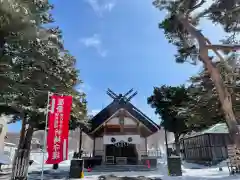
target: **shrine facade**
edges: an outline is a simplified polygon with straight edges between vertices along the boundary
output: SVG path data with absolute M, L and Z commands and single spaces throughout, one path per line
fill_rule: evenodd
M 107 93 L 113 100 L 111 103 L 95 116 L 91 120 L 91 124 L 92 128 L 88 135 L 92 137 L 93 141 L 93 157 L 101 159 L 101 164 L 126 164 L 131 165 L 140 164 L 146 161 L 145 160 L 150 158 L 150 156 L 147 147 L 147 137 L 159 131 L 160 127 L 143 113 L 133 105 L 130 101 L 137 93 L 130 94 L 134 91 L 132 89 L 124 95 L 120 94 L 118 95 L 109 89 L 108 89 Z M 157 159 L 157 156 L 160 156 L 160 152 L 156 152 L 155 157 L 153 158 Z

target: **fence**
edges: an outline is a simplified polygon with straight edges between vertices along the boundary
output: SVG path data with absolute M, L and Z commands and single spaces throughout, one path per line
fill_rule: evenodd
M 2 169 L 7 169 L 12 168 L 12 165 L 16 149 L 16 147 L 5 146 L 4 149 L 4 155 L 5 155 L 9 158 L 11 163 L 10 164 L 2 165 Z M 40 149 L 36 150 L 32 150 L 30 153 L 30 157 L 29 160 L 33 160 L 34 165 L 42 165 L 43 157 L 43 151 Z M 92 154 L 87 152 L 83 152 L 82 157 L 91 157 L 92 155 Z M 73 157 L 73 151 L 71 151 L 68 156 L 68 160 L 71 160 Z M 48 156 L 48 154 L 46 153 L 44 153 L 44 163 L 47 160 Z M 63 162 L 63 164 L 65 163 L 69 163 L 67 162 Z
M 7 146 L 5 143 L 4 150 L 4 155 L 9 158 L 10 162 L 10 164 L 2 165 L 2 169 L 7 169 L 12 167 L 12 162 L 14 158 L 16 147 L 12 146 Z

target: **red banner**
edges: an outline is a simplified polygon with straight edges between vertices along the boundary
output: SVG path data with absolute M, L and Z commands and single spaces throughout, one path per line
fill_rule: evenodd
M 57 164 L 65 160 L 67 160 L 68 156 L 68 146 L 69 124 L 69 120 L 71 111 L 72 103 L 72 97 L 68 96 L 52 95 L 50 98 L 50 107 L 48 115 L 48 127 L 47 144 L 48 160 L 47 158 L 46 164 Z

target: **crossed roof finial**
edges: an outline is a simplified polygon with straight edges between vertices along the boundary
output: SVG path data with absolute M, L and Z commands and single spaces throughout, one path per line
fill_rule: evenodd
M 114 101 L 118 101 L 121 102 L 119 101 L 123 102 L 121 101 L 125 102 L 129 102 L 133 97 L 137 95 L 137 91 L 135 91 L 132 95 L 131 93 L 133 92 L 133 88 L 131 89 L 126 93 L 124 95 L 122 94 L 117 95 L 117 94 L 112 91 L 112 90 L 108 88 L 107 93 Z

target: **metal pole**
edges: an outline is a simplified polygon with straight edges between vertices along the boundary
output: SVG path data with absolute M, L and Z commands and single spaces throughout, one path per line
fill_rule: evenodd
M 46 139 L 47 135 L 48 119 L 49 107 L 50 97 L 51 93 L 49 91 L 48 93 L 47 105 L 46 110 L 46 120 L 45 124 L 44 137 L 44 145 L 42 151 L 42 155 L 43 153 L 42 158 L 42 167 L 41 180 L 45 179 L 44 178 L 44 158 L 46 147 Z
M 81 160 L 82 156 L 82 129 L 80 126 L 80 131 L 79 144 L 79 157 Z

